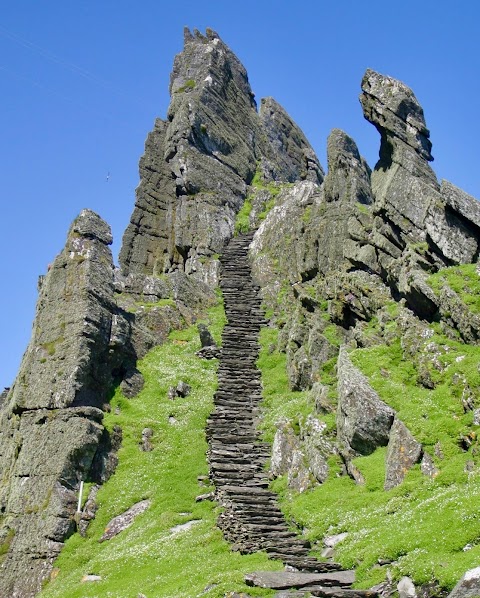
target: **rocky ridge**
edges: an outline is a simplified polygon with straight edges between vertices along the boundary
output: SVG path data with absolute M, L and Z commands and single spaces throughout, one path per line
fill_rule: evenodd
M 161 274 L 179 269 L 214 286 L 218 283 L 218 255 L 233 233 L 236 214 L 242 205 L 258 168 L 265 180 L 291 182 L 301 179 L 322 180 L 323 172 L 313 150 L 303 134 L 278 103 L 271 98 L 264 99 L 258 112 L 245 69 L 238 59 L 213 30 L 207 29 L 205 36 L 196 30 L 193 34 L 186 28 L 184 38 L 184 49 L 175 59 L 170 81 L 171 102 L 166 122 L 158 119 L 146 142 L 145 153 L 140 162 L 140 182 L 134 211 L 124 236 L 120 262 L 124 273 Z
M 166 339 L 170 330 L 194 322 L 198 314 L 215 300 L 214 288 L 222 286 L 229 323 L 224 334 L 215 411 L 207 424 L 211 477 L 224 510 L 218 524 L 240 552 L 263 550 L 290 566 L 306 571 L 319 571 L 319 562 L 308 555 L 308 544 L 289 528 L 268 485 L 270 476 L 288 475 L 292 487 L 301 492 L 328 479 L 327 457 L 339 454 L 346 473 L 358 484 L 366 483 L 354 460 L 387 445 L 385 491 L 401 484 L 409 469 L 418 463 L 424 475 L 434 479 L 443 456 L 441 446 L 424 447 L 392 407 L 385 403 L 356 365 L 351 350 L 379 346 L 399 346 L 404 357 L 414 363 L 418 387 L 432 390 L 449 367 L 445 357 L 449 347 L 432 338 L 434 324 L 445 337 L 476 346 L 480 335 L 479 310 L 445 279 L 435 290 L 430 277 L 442 268 L 478 262 L 480 235 L 480 210 L 476 200 L 447 181 L 438 182 L 431 167 L 431 141 L 421 106 L 407 85 L 367 69 L 360 98 L 365 117 L 381 133 L 380 158 L 372 172 L 349 135 L 335 128 L 328 139 L 328 172 L 326 176 L 305 136 L 273 98 L 262 99 L 259 113 L 244 67 L 214 31 L 185 33 L 184 51 L 176 57 L 170 82 L 171 101 L 166 120 L 157 120 L 146 141 L 134 211 L 124 236 L 118 271 L 112 264 L 110 227 L 91 211 L 84 210 L 71 226 L 65 247 L 39 283 L 40 291 L 32 337 L 14 386 L 0 397 L 0 594 L 25 598 L 37 594 L 65 540 L 75 529 L 75 510 L 80 480 L 104 483 L 114 470 L 121 429 L 109 435 L 101 424 L 112 388 L 121 383 L 125 396 L 133 397 L 144 384 L 136 361 Z M 257 435 L 262 385 L 255 363 L 258 352 L 257 332 L 264 319 L 259 304 L 268 307 L 272 325 L 280 329 L 277 349 L 286 353 L 289 382 L 293 390 L 311 390 L 317 410 L 296 434 L 297 422 L 279 421 L 270 474 L 263 469 L 272 450 Z M 455 374 L 464 414 L 478 411 L 474 388 L 467 379 Z M 460 437 L 459 447 L 471 456 L 466 472 L 475 472 L 476 423 Z M 321 415 L 336 411 L 336 441 L 324 438 Z M 336 361 L 335 401 L 323 381 L 324 365 Z M 232 240 L 236 221 L 243 210 L 251 234 Z M 361 591 L 317 588 L 312 595 L 362 595 Z M 468 590 L 476 593 L 477 576 L 466 575 Z M 291 465 L 302 462 L 309 466 L 302 474 Z

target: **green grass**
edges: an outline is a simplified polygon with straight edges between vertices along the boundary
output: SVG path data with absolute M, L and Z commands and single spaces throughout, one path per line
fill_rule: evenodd
M 117 471 L 100 490 L 98 496 L 99 509 L 84 538 L 76 533 L 70 538 L 55 565 L 59 570 L 57 578 L 49 583 L 41 594 L 42 598 L 90 598 L 99 597 L 132 598 L 141 592 L 150 597 L 192 598 L 200 595 L 206 598 L 221 598 L 227 591 L 246 592 L 243 574 L 260 569 L 279 569 L 281 564 L 270 560 L 262 553 L 243 556 L 232 551 L 216 526 L 217 506 L 210 502 L 195 502 L 195 497 L 212 489 L 198 485 L 197 476 L 208 474 L 206 458 L 205 422 L 213 407 L 213 395 L 216 385 L 216 361 L 201 360 L 193 354 L 200 346 L 196 325 L 172 334 L 168 343 L 151 351 L 138 365 L 145 378 L 145 388 L 136 398 L 127 401 L 118 390 L 112 400 L 112 412 L 105 417 L 105 425 L 109 428 L 119 424 L 124 432 Z M 150 508 L 138 518 L 132 526 L 111 540 L 101 543 L 97 542 L 110 519 L 146 497 L 152 500 Z M 218 342 L 224 321 L 223 310 L 221 305 L 209 312 L 207 324 Z M 189 396 L 172 401 L 167 398 L 167 389 L 181 379 L 191 385 L 192 391 Z M 138 449 L 142 430 L 145 426 L 153 429 L 154 451 L 145 453 Z M 169 530 L 174 526 L 192 520 L 199 521 L 188 530 L 175 535 Z M 102 582 L 80 583 L 84 574 L 94 574 L 102 576 Z M 256 596 L 272 596 L 272 591 L 248 589 L 249 594 Z M 172 416 L 177 421 L 173 424 L 168 421 Z
M 252 210 L 252 202 L 250 197 L 246 197 L 244 203 L 241 208 L 236 217 L 235 226 L 235 231 L 234 231 L 236 235 L 246 233 L 250 230 L 250 214 Z
M 443 269 L 429 277 L 428 282 L 432 288 L 437 294 L 441 291 L 442 287 L 446 284 L 456 292 L 473 313 L 480 314 L 480 277 L 476 270 L 477 264 L 466 264 L 468 265 L 455 266 Z
M 185 82 L 185 84 L 176 90 L 176 93 L 182 93 L 188 90 L 191 90 L 195 88 L 196 84 L 195 80 L 191 79 L 190 79 Z
M 329 461 L 330 475 L 325 483 L 301 494 L 287 488 L 285 476 L 276 479 L 271 486 L 279 493 L 281 508 L 289 520 L 295 521 L 320 555 L 325 535 L 348 532 L 348 536 L 336 549 L 335 559 L 345 567 L 356 569 L 357 587 L 367 588 L 384 580 L 388 572 L 397 580 L 407 574 L 418 585 L 436 580 L 444 589 L 451 589 L 467 570 L 477 566 L 480 558 L 480 471 L 465 473 L 464 468 L 469 459 L 480 467 L 478 440 L 467 452 L 460 447 L 459 440 L 465 433 L 475 438 L 479 427 L 473 426 L 472 411 L 464 413 L 461 398 L 466 383 L 476 397 L 480 389 L 480 348 L 451 340 L 439 334 L 439 327 L 434 325 L 434 335 L 423 344 L 434 343 L 442 349 L 443 372 L 435 372 L 436 386 L 432 391 L 417 384 L 417 370 L 413 361 L 404 357 L 399 339 L 388 346 L 382 345 L 356 350 L 351 353 L 352 360 L 363 372 L 382 399 L 396 409 L 399 416 L 433 458 L 440 473 L 433 479 L 422 474 L 418 464 L 412 468 L 401 485 L 389 491 L 384 491 L 386 448 L 377 449 L 373 454 L 355 459 L 354 463 L 365 478 L 365 486 L 356 485 L 347 475 L 341 475 L 341 460 L 334 455 Z M 289 392 L 285 366 L 285 356 L 269 349 L 276 340 L 276 330 L 262 330 L 262 349 L 259 361 L 264 383 L 267 411 L 264 425 L 267 437 L 271 440 L 274 430 L 274 422 L 283 416 L 295 422 L 313 410 L 306 393 Z M 334 401 L 336 379 L 335 368 L 336 358 L 323 365 L 319 375 L 321 383 L 330 385 Z M 372 334 L 377 333 L 379 324 L 376 320 L 369 324 Z M 435 446 L 439 442 L 444 458 L 435 457 Z M 399 310 L 393 305 L 386 308 L 393 319 Z M 318 415 L 332 427 L 332 416 Z M 378 559 L 392 562 L 380 567 Z M 397 325 L 392 321 L 390 328 L 394 332 Z
M 286 354 L 272 348 L 277 346 L 278 336 L 278 329 L 268 327 L 261 330 L 260 337 L 261 350 L 257 364 L 262 373 L 263 393 L 262 409 L 263 413 L 263 420 L 261 425 L 265 440 L 272 442 L 276 431 L 276 423 L 280 418 L 285 417 L 293 421 L 295 426 L 311 412 L 313 408 L 310 392 L 290 391 L 286 369 Z

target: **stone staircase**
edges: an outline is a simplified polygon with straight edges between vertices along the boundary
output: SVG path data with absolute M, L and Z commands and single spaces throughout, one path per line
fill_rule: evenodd
M 220 285 L 223 292 L 227 322 L 223 334 L 218 376 L 218 389 L 214 398 L 215 408 L 207 422 L 208 455 L 211 481 L 216 487 L 216 498 L 223 509 L 218 523 L 226 539 L 233 544 L 233 549 L 246 554 L 264 549 L 271 558 L 277 559 L 301 572 L 329 573 L 336 572 L 343 573 L 340 565 L 330 562 L 321 562 L 309 555 L 310 543 L 299 536 L 287 523 L 277 503 L 276 495 L 268 489 L 269 484 L 266 463 L 272 447 L 260 440 L 256 427 L 259 416 L 259 405 L 262 399 L 261 373 L 256 366 L 259 350 L 258 336 L 261 326 L 265 324 L 258 287 L 253 283 L 248 258 L 248 248 L 253 237 L 251 233 L 231 239 L 221 258 L 222 272 Z M 338 586 L 346 584 L 340 583 L 335 588 L 329 587 L 327 595 L 343 596 L 362 595 Z

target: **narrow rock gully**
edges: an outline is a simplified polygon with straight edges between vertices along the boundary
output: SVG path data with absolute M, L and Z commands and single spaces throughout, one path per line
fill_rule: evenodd
M 208 455 L 211 479 L 216 488 L 216 498 L 223 509 L 218 522 L 227 541 L 233 544 L 233 549 L 245 553 L 263 550 L 272 558 L 283 562 L 289 570 L 277 572 L 256 572 L 246 577 L 247 584 L 289 591 L 278 596 L 303 596 L 308 591 L 314 596 L 344 597 L 377 596 L 375 592 L 349 589 L 354 580 L 354 571 L 341 571 L 341 566 L 332 562 L 321 562 L 309 555 L 310 543 L 296 534 L 287 523 L 277 503 L 276 495 L 268 489 L 269 481 L 265 466 L 271 450 L 270 445 L 261 441 L 255 425 L 259 418 L 262 395 L 261 373 L 256 366 L 259 350 L 258 336 L 261 326 L 265 324 L 258 287 L 253 283 L 248 258 L 248 249 L 253 237 L 251 233 L 232 238 L 220 259 L 222 268 L 220 285 L 223 292 L 227 322 L 223 334 L 218 376 L 218 389 L 214 398 L 215 408 L 207 422 Z

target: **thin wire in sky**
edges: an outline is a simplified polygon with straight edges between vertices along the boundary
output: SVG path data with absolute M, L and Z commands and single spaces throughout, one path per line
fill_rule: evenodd
M 38 54 L 44 58 L 58 65 L 68 69 L 72 72 L 112 92 L 129 100 L 134 100 L 145 108 L 151 108 L 148 102 L 137 96 L 133 96 L 115 87 L 111 83 L 104 79 L 79 66 L 72 62 L 68 61 L 48 50 L 30 41 L 7 29 L 0 23 L 0 34 L 9 40 L 14 42 Z M 37 83 L 36 85 L 43 87 Z

